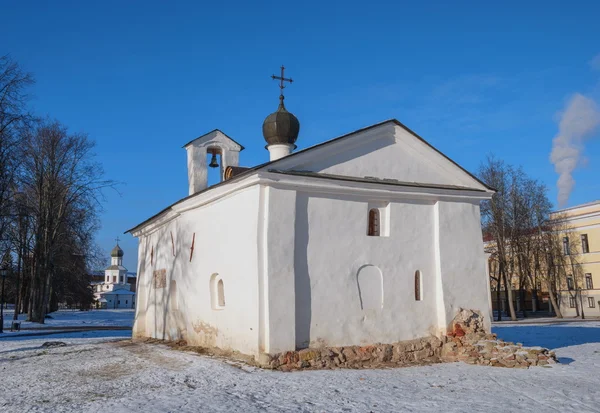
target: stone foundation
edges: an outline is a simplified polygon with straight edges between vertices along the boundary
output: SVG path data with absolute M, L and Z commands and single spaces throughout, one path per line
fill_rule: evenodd
M 509 343 L 497 339 L 496 335 L 484 332 L 483 318 L 479 312 L 461 309 L 453 321 L 451 331 L 441 338 L 431 337 L 390 344 L 377 344 L 365 346 L 352 346 L 325 348 L 312 348 L 275 354 L 261 354 L 258 363 L 261 367 L 285 371 L 302 369 L 365 368 L 395 367 L 461 361 L 470 364 L 504 367 L 527 368 L 531 366 L 543 366 L 557 362 L 555 354 L 547 349 L 539 347 L 527 348 L 519 344 Z
M 184 340 L 168 341 L 147 338 L 135 341 L 150 343 L 162 343 L 181 351 L 190 351 L 205 355 L 227 359 L 274 370 L 287 371 L 306 369 L 323 369 L 346 368 L 356 369 L 412 366 L 446 362 L 464 362 L 469 364 L 499 367 L 526 368 L 533 366 L 543 366 L 557 362 L 555 354 L 547 349 L 539 347 L 525 348 L 520 343 L 516 344 L 497 339 L 496 335 L 485 332 L 482 315 L 478 312 L 461 309 L 453 321 L 447 334 L 441 337 L 430 337 L 389 344 L 378 344 L 363 346 L 353 346 L 318 348 L 311 348 L 274 354 L 261 354 L 256 361 L 252 356 L 211 347 L 188 346 Z

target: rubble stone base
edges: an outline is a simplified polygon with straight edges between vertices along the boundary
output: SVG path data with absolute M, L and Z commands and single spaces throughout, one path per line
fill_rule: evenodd
M 451 330 L 447 335 L 440 338 L 430 337 L 390 344 L 377 344 L 365 346 L 354 346 L 319 348 L 312 348 L 275 354 L 262 354 L 257 363 L 262 367 L 284 371 L 303 369 L 359 368 L 379 368 L 389 366 L 406 366 L 461 361 L 470 364 L 500 367 L 523 368 L 552 364 L 557 362 L 555 354 L 547 349 L 539 347 L 525 348 L 520 343 L 516 344 L 497 339 L 496 335 L 484 332 L 483 318 L 479 312 L 461 309 L 453 321 Z

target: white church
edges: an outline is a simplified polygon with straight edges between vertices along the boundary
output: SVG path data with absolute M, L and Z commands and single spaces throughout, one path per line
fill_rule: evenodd
M 391 343 L 446 333 L 460 307 L 481 311 L 490 329 L 490 304 L 480 221 L 480 201 L 490 199 L 494 191 L 394 118 L 347 134 L 303 150 L 295 151 L 300 127 L 298 119 L 286 109 L 281 95 L 279 108 L 264 120 L 263 133 L 271 161 L 249 168 L 239 166 L 239 156 L 244 147 L 218 129 L 199 137 L 184 146 L 187 152 L 189 195 L 128 231 L 139 240 L 137 301 L 134 336 L 187 341 L 190 345 L 215 346 L 251 355 L 270 354 L 310 347 L 339 346 Z M 207 167 L 219 166 L 221 182 L 208 187 Z
M 112 309 L 135 308 L 135 292 L 131 291 L 131 285 L 128 281 L 127 269 L 122 264 L 124 253 L 118 244 L 111 250 L 111 265 L 105 269 L 105 281 L 94 284 L 94 296 L 96 301 L 101 308 Z

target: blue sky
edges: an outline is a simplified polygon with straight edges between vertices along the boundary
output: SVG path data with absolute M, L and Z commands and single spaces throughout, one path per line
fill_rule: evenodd
M 241 154 L 241 165 L 250 166 L 269 160 L 260 129 L 263 119 L 277 107 L 278 88 L 269 77 L 283 64 L 295 82 L 286 89 L 286 106 L 302 121 L 298 144 L 300 149 L 389 118 L 397 118 L 467 169 L 473 172 L 490 152 L 512 164 L 522 165 L 528 174 L 547 183 L 552 201 L 557 202 L 556 174 L 549 158 L 560 115 L 576 92 L 600 102 L 600 68 L 591 63 L 600 53 L 600 2 L 465 2 L 352 2 L 247 2 L 146 1 L 121 2 L 41 1 L 3 2 L 0 30 L 0 54 L 8 53 L 36 78 L 31 105 L 36 113 L 56 118 L 74 130 L 87 132 L 97 143 L 97 152 L 108 178 L 121 182 L 119 193 L 108 191 L 98 242 L 108 253 L 119 235 L 125 254 L 125 265 L 135 272 L 137 240 L 122 233 L 187 194 L 186 155 L 181 145 L 217 127 L 247 147 Z M 567 205 L 600 199 L 600 144 L 597 131 L 585 143 L 581 165 L 574 173 L 576 183 Z

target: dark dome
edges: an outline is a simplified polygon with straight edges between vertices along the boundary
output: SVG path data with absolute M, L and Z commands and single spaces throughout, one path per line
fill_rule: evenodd
M 118 244 L 112 249 L 110 256 L 111 254 L 111 257 L 123 257 L 124 253 L 122 249 L 120 248 Z
M 279 144 L 294 144 L 299 134 L 300 124 L 297 118 L 291 113 L 286 110 L 282 99 L 277 111 L 267 116 L 263 123 L 263 135 L 268 145 Z

